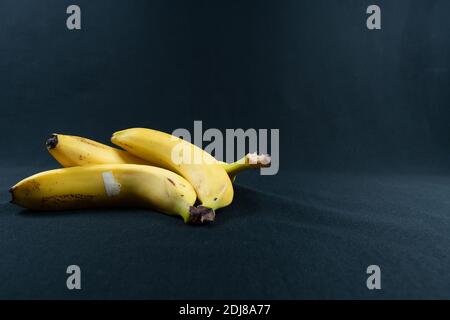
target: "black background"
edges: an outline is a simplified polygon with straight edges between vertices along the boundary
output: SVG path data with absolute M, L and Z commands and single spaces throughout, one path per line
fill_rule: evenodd
M 1 131 L 0 298 L 372 298 L 449 297 L 450 281 L 447 270 L 450 262 L 449 92 L 450 36 L 449 1 L 375 1 L 382 9 L 382 30 L 371 31 L 366 28 L 366 8 L 374 1 L 287 1 L 181 1 L 96 0 L 58 1 L 1 0 L 0 5 L 0 125 Z M 202 120 L 204 128 L 280 128 L 280 173 L 266 178 L 253 171 L 238 177 L 234 204 L 220 211 L 215 226 L 204 228 L 187 227 L 178 219 L 142 210 L 115 210 L 34 214 L 9 204 L 8 187 L 28 175 L 58 166 L 43 147 L 46 136 L 53 132 L 81 135 L 107 143 L 112 132 L 137 125 L 170 132 L 179 127 L 192 129 L 194 120 Z M 82 290 L 76 292 L 65 289 L 66 266 L 77 263 L 82 269 Z M 365 269 L 370 264 L 379 264 L 383 273 L 381 291 L 367 291 Z M 82 9 L 82 31 L 69 31 L 66 27 L 66 7 L 77 3 Z

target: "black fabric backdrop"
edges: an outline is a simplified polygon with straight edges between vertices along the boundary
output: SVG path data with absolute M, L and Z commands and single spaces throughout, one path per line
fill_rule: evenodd
M 0 298 L 447 298 L 450 291 L 450 185 L 449 128 L 450 2 L 445 0 L 376 1 L 382 11 L 382 30 L 370 31 L 366 28 L 366 9 L 373 1 L 339 0 L 293 1 L 200 1 L 76 0 L 82 11 L 82 31 L 68 31 L 65 25 L 67 7 L 72 1 L 42 0 L 1 0 L 0 5 L 0 126 L 2 143 L 0 162 Z M 194 120 L 202 120 L 204 128 L 280 128 L 280 173 L 274 176 L 260 176 L 255 172 L 246 172 L 237 178 L 233 205 L 218 212 L 216 225 L 200 228 L 185 226 L 181 220 L 146 210 L 109 210 L 34 214 L 9 204 L 8 188 L 20 179 L 42 170 L 58 167 L 44 149 L 45 136 L 53 132 L 81 135 L 107 143 L 112 131 L 141 125 L 170 132 L 178 127 L 192 129 Z M 82 291 L 66 289 L 66 266 L 76 264 L 82 268 Z M 382 269 L 382 290 L 369 291 L 366 287 L 366 268 L 375 263 Z

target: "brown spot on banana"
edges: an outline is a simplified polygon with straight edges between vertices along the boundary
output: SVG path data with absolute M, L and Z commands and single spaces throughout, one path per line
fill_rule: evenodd
M 94 197 L 93 195 L 75 194 L 66 194 L 64 195 L 56 195 L 42 198 L 41 201 L 44 207 L 48 205 L 57 204 L 69 203 L 74 201 L 75 200 L 91 201 Z

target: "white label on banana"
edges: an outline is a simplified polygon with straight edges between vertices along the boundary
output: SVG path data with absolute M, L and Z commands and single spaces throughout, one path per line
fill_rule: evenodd
M 106 172 L 102 173 L 103 180 L 106 192 L 109 197 L 115 196 L 119 194 L 121 190 L 121 184 L 116 181 L 112 173 L 113 172 Z

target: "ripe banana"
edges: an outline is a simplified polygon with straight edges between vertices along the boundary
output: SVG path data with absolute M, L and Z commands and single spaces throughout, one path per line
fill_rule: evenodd
M 200 224 L 214 220 L 215 214 L 213 210 L 202 207 L 193 207 L 196 200 L 196 193 L 189 182 L 180 176 L 170 171 L 161 168 L 143 165 L 125 164 L 106 164 L 67 168 L 52 170 L 36 174 L 21 181 L 11 188 L 12 198 L 11 202 L 28 209 L 35 210 L 58 210 L 121 206 L 128 206 L 146 208 L 152 208 L 168 214 L 181 216 L 186 223 Z
M 213 210 L 227 206 L 232 202 L 233 196 L 233 187 L 231 181 L 224 168 L 209 154 L 191 143 L 169 134 L 155 130 L 139 128 L 133 128 L 114 133 L 111 139 L 113 143 L 123 148 L 132 154 L 150 162 L 154 165 L 168 169 L 181 175 L 192 184 L 202 205 Z
M 81 166 L 93 164 L 145 164 L 150 165 L 150 163 L 132 155 L 126 151 L 111 147 L 89 139 L 81 137 L 58 134 L 52 134 L 45 143 L 50 154 L 64 167 Z M 225 170 L 233 181 L 238 173 L 246 169 L 266 167 L 270 165 L 270 157 L 267 155 L 257 155 L 255 153 L 247 155 L 241 159 L 233 163 L 218 162 Z
M 46 140 L 46 145 L 49 152 L 63 167 L 81 166 L 95 164 L 148 164 L 148 162 L 138 158 L 125 151 L 102 144 L 92 140 L 81 137 L 67 135 L 53 134 Z

